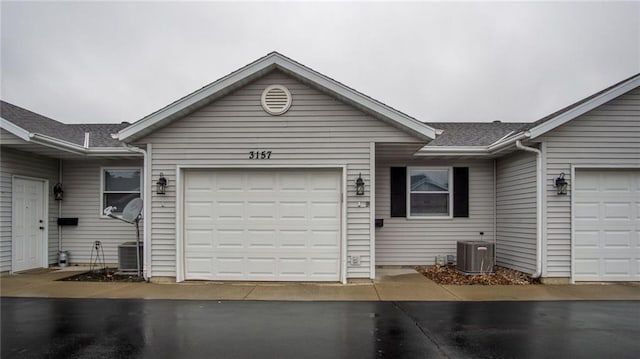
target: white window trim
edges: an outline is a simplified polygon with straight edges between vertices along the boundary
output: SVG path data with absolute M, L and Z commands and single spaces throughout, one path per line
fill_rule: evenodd
M 100 198 L 99 217 L 102 218 L 110 218 L 104 214 L 104 195 L 107 191 L 104 191 L 105 179 L 105 171 L 114 170 L 136 170 L 140 171 L 140 191 L 118 191 L 113 193 L 139 193 L 141 199 L 143 195 L 143 171 L 142 167 L 131 166 L 127 167 L 117 166 L 108 166 L 106 167 L 100 167 L 100 183 L 99 194 Z
M 419 166 L 413 167 L 407 167 L 406 172 L 407 170 L 406 179 L 407 180 L 406 187 L 406 207 L 407 219 L 453 219 L 453 167 L 441 167 Z M 449 184 L 448 182 L 449 189 L 447 192 L 441 191 L 432 191 L 426 192 L 422 191 L 422 193 L 445 193 L 449 194 L 449 214 L 446 216 L 411 216 L 411 170 L 447 170 L 449 175 Z M 414 193 L 420 193 L 419 191 Z

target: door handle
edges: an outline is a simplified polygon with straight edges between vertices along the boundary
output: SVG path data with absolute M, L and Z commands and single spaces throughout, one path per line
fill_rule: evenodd
M 42 226 L 39 227 L 40 230 L 44 230 L 46 228 Z

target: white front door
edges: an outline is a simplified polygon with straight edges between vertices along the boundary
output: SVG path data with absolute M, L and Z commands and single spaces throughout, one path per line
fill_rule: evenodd
M 46 222 L 44 206 L 46 202 L 44 196 L 45 192 L 44 187 L 46 181 L 14 177 L 12 188 L 12 249 L 13 263 L 12 272 L 21 271 L 35 268 L 46 267 L 46 262 L 44 253 L 46 249 Z
M 339 170 L 315 169 L 280 169 L 274 170 L 242 169 L 222 170 L 190 170 L 185 173 L 184 232 L 184 265 L 185 279 L 270 281 L 339 281 L 340 271 L 341 174 Z
M 640 170 L 585 170 L 577 169 L 573 192 L 574 198 L 574 281 L 640 281 Z

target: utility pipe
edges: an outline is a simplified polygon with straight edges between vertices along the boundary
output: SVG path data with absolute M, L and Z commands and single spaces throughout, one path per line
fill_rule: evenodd
M 537 187 L 536 192 L 537 193 L 536 200 L 536 224 L 537 228 L 536 239 L 536 271 L 532 274 L 532 278 L 538 278 L 541 276 L 542 268 L 542 245 L 543 229 L 542 222 L 543 224 L 542 198 L 544 190 L 544 185 L 541 177 L 542 175 L 542 152 L 537 148 L 525 146 L 521 143 L 521 140 L 516 140 L 515 144 L 517 149 L 531 152 L 536 154 L 536 183 Z

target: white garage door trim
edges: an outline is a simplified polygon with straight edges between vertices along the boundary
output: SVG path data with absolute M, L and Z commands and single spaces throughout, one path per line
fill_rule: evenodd
M 628 165 L 571 165 L 571 181 L 574 182 L 569 185 L 571 189 L 570 208 L 571 213 L 570 218 L 571 232 L 570 230 L 571 240 L 570 248 L 571 252 L 571 277 L 570 282 L 575 285 L 575 237 L 576 239 L 575 230 L 576 226 L 575 221 L 575 197 L 573 193 L 577 180 L 576 175 L 576 170 L 595 170 L 599 169 L 622 170 L 639 170 L 640 166 Z
M 341 188 L 342 201 L 341 206 L 340 231 L 340 239 L 341 243 L 340 248 L 340 281 L 346 285 L 346 254 L 347 248 L 346 239 L 347 189 L 347 170 L 345 165 L 272 165 L 222 165 L 218 166 L 214 165 L 210 166 L 194 165 L 178 165 L 176 168 L 176 252 L 176 282 L 183 282 L 185 279 L 184 250 L 184 181 L 185 171 L 193 169 L 268 169 L 272 170 L 285 169 L 336 169 L 340 170 L 342 179 Z

